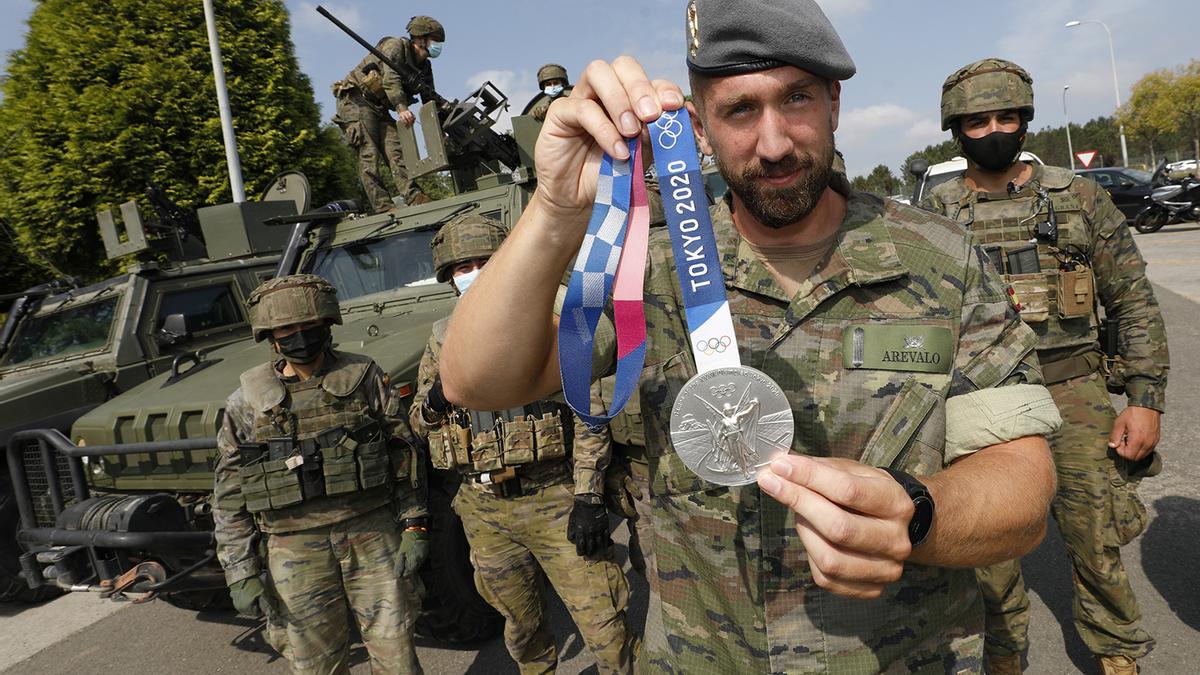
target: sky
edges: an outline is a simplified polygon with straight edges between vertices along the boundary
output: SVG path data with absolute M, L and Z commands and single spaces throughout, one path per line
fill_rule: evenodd
M 1145 73 L 1200 58 L 1200 3 L 1195 0 L 1010 0 L 1003 2 L 924 0 L 818 0 L 841 36 L 859 72 L 843 84 L 840 122 L 836 137 L 851 176 L 864 175 L 881 162 L 897 173 L 908 154 L 949 137 L 939 124 L 940 85 L 949 74 L 969 62 L 994 55 L 1025 66 L 1034 79 L 1036 115 L 1031 128 L 1064 125 L 1063 86 L 1069 85 L 1066 102 L 1073 123 L 1112 113 L 1115 105 L 1108 41 L 1101 25 L 1088 24 L 1068 29 L 1063 25 L 1073 19 L 1103 21 L 1112 30 L 1121 100 L 1127 100 L 1131 86 Z M 474 0 L 323 0 L 326 8 L 373 43 L 384 35 L 402 35 L 410 16 L 429 13 L 446 25 L 447 39 L 443 53 L 433 64 L 438 91 L 447 98 L 462 98 L 485 80 L 505 91 L 517 113 L 536 91 L 535 71 L 546 62 L 562 63 L 574 79 L 590 61 L 630 54 L 639 59 L 651 76 L 674 80 L 686 88 L 684 0 L 555 0 L 509 0 L 501 2 Z M 302 70 L 309 76 L 326 120 L 334 110 L 329 84 L 342 77 L 363 57 L 363 49 L 315 12 L 316 1 L 285 0 L 292 17 L 292 36 Z M 21 48 L 34 0 L 0 0 L 0 54 Z

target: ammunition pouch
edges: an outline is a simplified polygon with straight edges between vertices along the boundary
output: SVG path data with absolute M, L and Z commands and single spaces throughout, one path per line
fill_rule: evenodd
M 253 513 L 282 509 L 325 496 L 333 496 L 381 486 L 392 480 L 387 449 L 378 421 L 372 420 L 352 430 L 339 427 L 306 439 L 272 438 L 261 444 L 244 444 L 239 447 L 242 460 L 238 473 L 247 510 Z
M 1041 363 L 1043 378 L 1046 385 L 1057 384 L 1068 380 L 1086 376 L 1101 370 L 1104 360 L 1101 354 L 1090 351 L 1083 354 L 1075 355 Z
M 516 467 L 563 458 L 568 455 L 573 443 L 573 434 L 565 433 L 572 423 L 570 411 L 560 404 L 537 402 L 523 408 L 500 412 L 482 412 L 456 410 L 428 435 L 431 462 L 436 469 L 455 470 L 468 475 L 498 472 L 510 467 Z

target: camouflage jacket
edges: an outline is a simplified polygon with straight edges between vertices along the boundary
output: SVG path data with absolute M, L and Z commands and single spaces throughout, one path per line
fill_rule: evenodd
M 347 75 L 344 81 L 358 87 L 371 103 L 394 110 L 404 110 L 417 101 L 417 92 L 406 87 L 400 75 L 385 65 L 373 54 L 368 53 L 364 59 Z M 418 63 L 411 43 L 407 38 L 383 37 L 375 47 L 394 62 L 406 64 L 419 72 L 424 79 L 432 87 L 434 83 L 430 60 Z M 334 87 L 335 92 L 339 90 L 338 83 Z
M 574 482 L 574 494 L 604 494 L 604 476 L 611 459 L 611 445 L 607 432 L 594 434 L 572 414 L 574 436 L 571 454 L 563 459 L 522 465 L 519 475 L 523 489 L 534 489 Z M 440 353 L 448 319 L 442 319 L 435 323 L 420 364 L 418 377 L 417 390 L 409 412 L 409 418 L 413 428 L 422 438 L 427 438 L 432 428 L 424 419 L 421 408 L 438 373 Z M 561 401 L 546 401 L 547 404 L 562 405 Z
M 259 554 L 261 535 L 297 531 L 337 523 L 391 503 L 403 519 L 427 515 L 423 474 L 424 460 L 417 451 L 418 446 L 400 409 L 400 400 L 377 365 L 367 357 L 346 352 L 330 351 L 322 371 L 302 384 L 320 396 L 341 399 L 330 404 L 331 408 L 342 401 L 362 400 L 368 415 L 351 412 L 349 416 L 375 418 L 386 446 L 387 460 L 377 468 L 390 474 L 387 480 L 378 481 L 370 476 L 362 477 L 380 486 L 311 499 L 292 506 L 252 513 L 243 490 L 243 455 L 247 445 L 265 441 L 263 430 L 273 427 L 273 406 L 262 402 L 252 404 L 256 394 L 247 391 L 247 378 L 275 377 L 285 388 L 282 405 L 289 408 L 297 381 L 280 375 L 281 360 L 246 372 L 242 378 L 242 385 L 228 398 L 217 439 L 219 455 L 214 478 L 214 518 L 218 557 L 229 583 L 260 574 L 265 568 Z M 334 460 L 326 456 L 324 464 L 326 485 L 330 483 Z M 329 391 L 340 386 L 329 383 L 344 372 L 350 376 L 338 378 L 350 391 Z M 352 461 L 348 467 L 351 484 L 356 480 L 354 473 L 365 469 Z M 319 431 L 305 432 L 302 419 L 299 439 Z M 353 412 L 360 404 L 351 404 L 342 407 Z M 250 389 L 258 388 L 261 383 L 250 382 Z M 343 422 L 357 422 L 343 415 Z
M 847 212 L 835 248 L 794 297 L 789 299 L 740 237 L 726 200 L 711 209 L 742 363 L 772 376 L 788 396 L 795 418 L 794 453 L 838 457 L 898 468 L 919 476 L 938 472 L 946 463 L 946 399 L 983 389 L 1014 384 L 1040 384 L 1034 336 L 1021 322 L 997 276 L 986 269 L 983 253 L 970 236 L 946 219 L 867 194 L 851 193 L 842 177 L 834 185 L 848 195 Z M 640 389 L 649 461 L 661 604 L 661 626 L 649 625 L 640 663 L 651 672 L 872 672 L 947 668 L 980 657 L 983 614 L 973 571 L 909 564 L 879 599 L 866 601 L 837 596 L 816 586 L 790 510 L 753 486 L 718 487 L 695 476 L 674 452 L 669 435 L 671 407 L 682 386 L 696 373 L 667 231 L 652 231 L 646 282 L 648 351 Z M 867 357 L 906 348 L 907 336 L 939 336 L 937 372 L 923 372 L 903 360 L 875 369 L 853 366 L 843 339 L 864 334 Z
M 1015 286 L 1023 316 L 1038 335 L 1040 356 L 1047 363 L 1073 351 L 1099 351 L 1097 318 L 1092 298 L 1073 318 L 1065 311 L 1060 271 L 1062 254 L 1078 252 L 1090 262 L 1096 297 L 1106 316 L 1118 320 L 1118 347 L 1122 362 L 1116 371 L 1131 404 L 1164 411 L 1169 359 L 1165 326 L 1151 285 L 1145 275 L 1145 264 L 1121 213 L 1116 209 L 1107 192 L 1092 181 L 1061 168 L 1036 165 L 1028 185 L 1016 194 L 978 192 L 969 188 L 962 176 L 932 189 L 923 206 L 968 226 L 984 245 L 1026 244 L 1032 237 L 1033 224 L 1047 218 L 1048 208 L 1035 202 L 1035 185 L 1044 188 L 1055 208 L 1059 230 L 1057 250 L 1038 244 L 1042 274 L 1003 277 Z
M 557 97 L 552 97 L 542 92 L 535 95 L 525 106 L 522 113 L 532 115 L 537 121 L 544 121 L 549 105 L 557 98 L 564 98 L 570 95 L 573 90 L 573 86 L 566 86 L 562 94 Z

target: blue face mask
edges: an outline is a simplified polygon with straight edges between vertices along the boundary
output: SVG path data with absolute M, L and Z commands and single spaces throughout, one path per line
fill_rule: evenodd
M 454 284 L 460 295 L 465 294 L 468 288 L 479 276 L 482 268 L 477 268 L 473 270 L 453 277 Z
M 430 58 L 437 58 L 441 54 L 444 43 L 440 42 L 430 42 L 428 46 L 428 53 Z
M 563 93 L 564 89 L 563 85 L 556 84 L 545 87 L 543 91 L 547 96 L 552 97 L 558 97 Z

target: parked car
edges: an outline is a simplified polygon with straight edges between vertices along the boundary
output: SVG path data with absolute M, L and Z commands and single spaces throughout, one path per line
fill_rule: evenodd
M 1151 172 L 1125 167 L 1096 168 L 1075 170 L 1076 175 L 1088 178 L 1096 182 L 1108 191 L 1114 203 L 1128 221 L 1132 220 L 1145 205 L 1145 199 L 1153 190 Z

